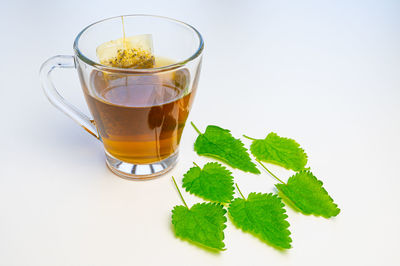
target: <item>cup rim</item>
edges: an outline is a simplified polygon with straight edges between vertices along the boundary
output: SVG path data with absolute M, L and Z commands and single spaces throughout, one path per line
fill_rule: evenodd
M 123 15 L 106 18 L 95 22 L 87 26 L 81 31 L 79 33 L 75 39 L 73 46 L 75 53 L 79 59 L 88 64 L 102 71 L 113 72 L 138 73 L 156 73 L 176 69 L 181 67 L 200 56 L 204 48 L 204 42 L 202 36 L 198 30 L 189 24 L 175 19 L 163 16 L 144 14 L 130 14 L 128 15 Z M 169 65 L 155 68 L 141 69 L 121 68 L 104 65 L 96 62 L 92 60 L 81 52 L 79 48 L 79 42 L 80 38 L 89 28 L 105 21 L 121 17 L 150 17 L 159 18 L 171 21 L 182 25 L 194 31 L 199 39 L 199 45 L 196 51 L 189 57 L 176 63 Z

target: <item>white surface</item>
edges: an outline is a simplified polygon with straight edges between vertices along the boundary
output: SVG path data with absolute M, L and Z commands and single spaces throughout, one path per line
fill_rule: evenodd
M 28 1 L 4 1 L 0 4 L 1 56 L 0 73 L 1 77 L 0 104 L 1 123 L 0 186 L 0 265 L 114 265 L 399 265 L 400 213 L 399 203 L 400 123 L 400 1 L 132 1 Z M 198 94 L 190 118 L 204 131 L 207 124 L 215 124 L 231 129 L 235 136 L 243 134 L 261 138 L 272 130 L 283 136 L 295 138 L 309 154 L 309 164 L 343 211 L 337 218 L 329 220 L 299 214 L 288 209 L 294 248 L 283 254 L 237 229 L 229 221 L 225 234 L 226 252 L 211 254 L 174 237 L 170 223 L 170 210 L 181 201 L 171 181 L 171 174 L 179 180 L 194 160 L 201 164 L 207 161 L 193 153 L 192 146 L 197 133 L 190 127 L 185 128 L 179 165 L 171 172 L 161 178 L 146 182 L 132 182 L 116 177 L 106 168 L 101 144 L 48 103 L 39 85 L 38 70 L 42 62 L 54 54 L 72 54 L 72 43 L 77 33 L 85 26 L 102 18 L 128 13 L 150 13 L 173 17 L 194 24 L 205 37 L 206 46 L 203 68 Z M 234 171 L 236 180 L 244 193 L 273 191 L 274 180 L 266 173 L 256 176 Z M 85 108 L 76 73 L 72 69 L 57 73 L 57 83 L 66 97 L 81 108 Z M 188 203 L 201 202 L 199 198 L 183 193 Z M 271 167 L 280 176 L 289 176 L 287 172 Z

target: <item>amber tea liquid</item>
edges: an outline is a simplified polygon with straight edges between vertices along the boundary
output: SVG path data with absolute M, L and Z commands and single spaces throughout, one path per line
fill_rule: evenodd
M 186 91 L 189 84 L 189 72 L 185 69 L 155 74 L 108 74 L 94 70 L 91 76 L 91 89 L 84 88 L 85 96 L 106 150 L 112 156 L 122 161 L 135 164 L 147 164 L 160 161 L 167 158 L 176 152 L 186 120 L 190 109 L 196 89 L 195 85 L 190 93 Z M 156 67 L 172 64 L 174 61 L 163 58 L 156 58 Z

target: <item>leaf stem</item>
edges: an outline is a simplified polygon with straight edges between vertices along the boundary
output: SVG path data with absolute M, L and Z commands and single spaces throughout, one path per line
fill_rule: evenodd
M 181 198 L 181 199 L 186 207 L 188 208 L 188 206 L 185 201 L 176 182 L 174 177 L 172 176 L 173 181 L 178 192 Z
M 258 140 L 257 139 L 250 137 L 246 135 L 244 135 L 242 136 L 246 138 L 254 141 L 254 140 Z
M 192 127 L 196 130 L 196 131 L 200 136 L 202 134 L 200 130 L 195 126 L 193 122 L 191 122 Z
M 246 199 L 240 190 L 236 182 L 235 185 L 238 191 L 243 199 Z
M 276 179 L 283 184 L 285 184 L 285 182 L 284 182 L 280 179 L 274 174 L 269 170 L 266 168 L 266 167 L 260 160 L 256 159 L 256 160 L 268 173 Z
M 193 162 L 193 163 L 195 166 L 200 168 L 200 167 L 197 163 Z

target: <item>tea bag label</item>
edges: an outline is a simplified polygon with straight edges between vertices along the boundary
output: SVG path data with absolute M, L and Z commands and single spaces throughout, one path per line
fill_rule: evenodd
M 110 41 L 102 44 L 97 47 L 96 52 L 98 58 L 100 63 L 104 65 L 115 67 L 124 68 L 150 68 L 154 67 L 155 63 L 155 59 L 153 53 L 153 44 L 152 35 L 148 34 L 142 34 Z

